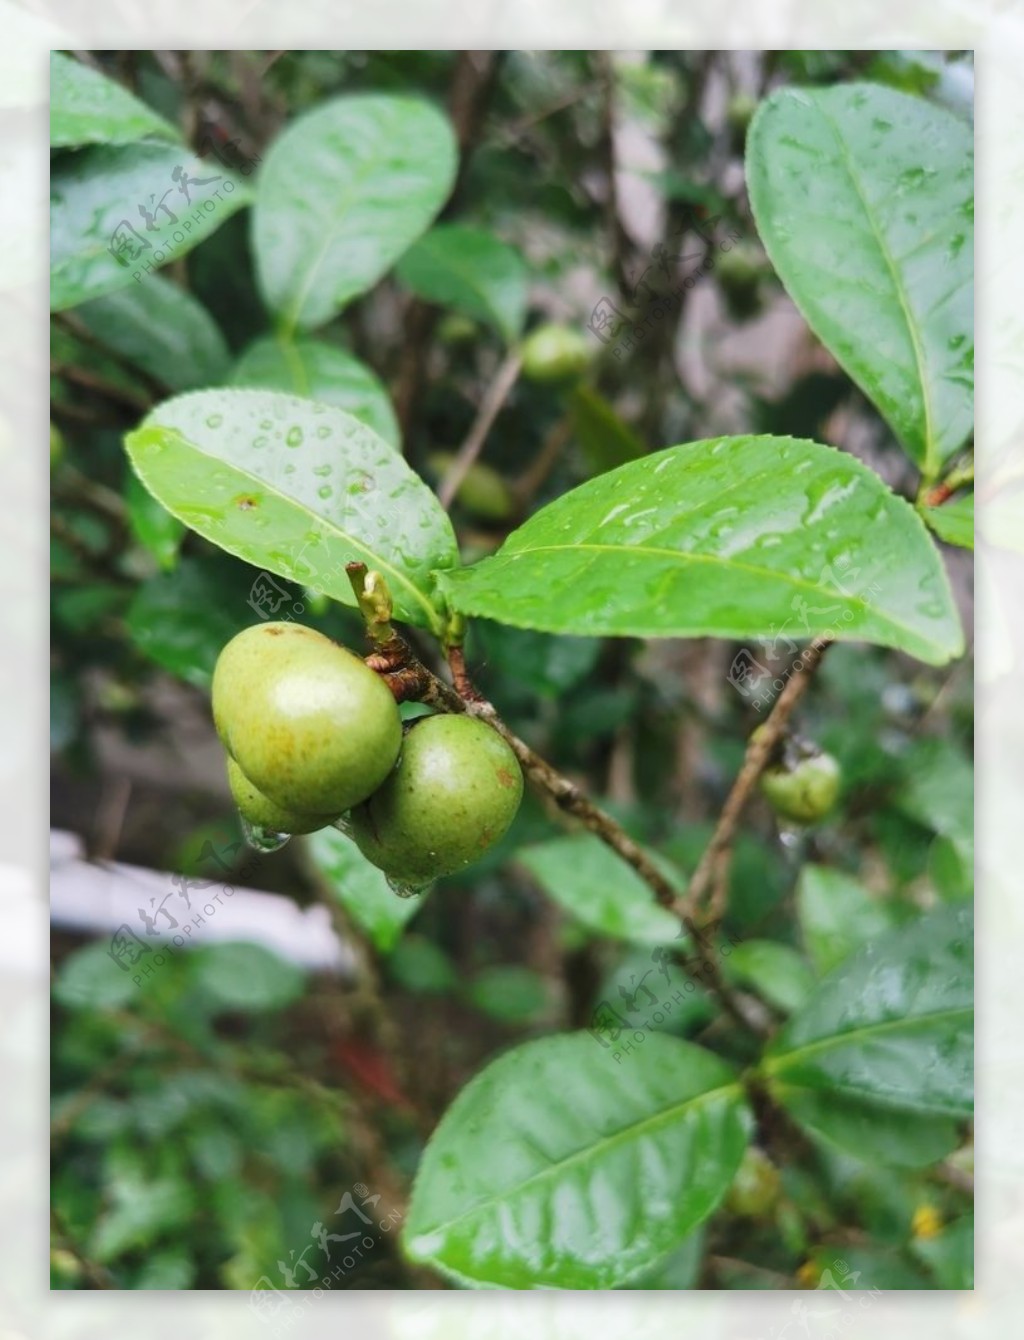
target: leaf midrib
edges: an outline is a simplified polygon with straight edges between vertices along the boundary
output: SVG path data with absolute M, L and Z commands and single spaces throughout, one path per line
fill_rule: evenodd
M 631 1138 L 635 1138 L 711 1101 L 733 1093 L 739 1099 L 741 1087 L 738 1081 L 733 1080 L 726 1084 L 707 1090 L 671 1105 L 617 1130 L 598 1141 L 549 1164 L 511 1187 L 481 1199 L 465 1211 L 446 1221 L 418 1229 L 413 1236 L 417 1237 L 449 1233 L 456 1226 L 518 1196 L 528 1189 L 542 1183 L 569 1168 L 596 1156 Z
M 899 1030 L 913 1030 L 919 1027 L 928 1026 L 961 1017 L 973 1019 L 973 1006 L 962 1006 L 910 1017 L 902 1017 L 877 1022 L 811 1041 L 788 1051 L 764 1058 L 761 1068 L 767 1073 L 776 1074 L 814 1054 L 831 1049 L 838 1049 L 863 1039 Z
M 399 569 L 375 552 L 364 542 L 311 510 L 308 505 L 281 491 L 263 477 L 253 474 L 236 464 L 202 450 L 178 429 L 164 426 L 151 427 L 142 426 L 125 441 L 137 440 L 142 433 L 152 431 L 175 438 L 178 444 L 204 458 L 232 471 L 261 489 L 269 492 L 280 501 L 296 508 L 312 519 L 319 526 L 327 526 L 347 542 L 371 559 L 375 568 L 385 570 L 394 581 L 406 589 L 427 614 L 429 628 L 435 632 L 440 632 L 440 623 L 434 607 L 421 590 Z M 158 498 L 163 506 L 191 529 L 195 529 L 191 522 L 162 499 Z M 137 462 L 138 473 L 143 474 Z

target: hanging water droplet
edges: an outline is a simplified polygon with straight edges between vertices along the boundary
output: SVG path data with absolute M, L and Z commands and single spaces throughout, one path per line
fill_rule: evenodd
M 244 815 L 239 815 L 244 839 L 251 849 L 261 853 L 270 853 L 278 850 L 289 842 L 291 834 L 276 832 L 251 823 Z
M 420 895 L 429 886 L 428 884 L 414 885 L 408 884 L 398 880 L 389 875 L 385 877 L 388 886 L 398 897 L 407 898 Z

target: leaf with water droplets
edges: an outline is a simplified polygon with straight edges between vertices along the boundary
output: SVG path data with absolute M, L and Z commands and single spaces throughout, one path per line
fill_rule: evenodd
M 331 100 L 293 121 L 271 146 L 259 180 L 253 218 L 253 245 L 260 285 L 270 308 L 281 315 L 286 329 L 309 328 L 322 325 L 378 281 L 433 220 L 452 187 L 457 159 L 455 136 L 445 116 L 431 104 L 416 98 L 379 94 L 361 94 Z
M 170 513 L 226 551 L 263 570 L 252 589 L 252 608 L 263 617 L 274 617 L 283 598 L 264 574 L 277 574 L 352 606 L 355 600 L 344 568 L 348 562 L 361 561 L 384 574 L 394 598 L 396 617 L 439 633 L 445 621 L 433 574 L 458 562 L 454 532 L 438 500 L 393 448 L 362 423 L 339 409 L 275 392 L 239 389 L 194 392 L 161 403 L 125 441 L 130 458 L 142 482 Z
M 955 1145 L 957 1121 L 971 1117 L 973 1101 L 973 926 L 971 909 L 959 906 L 929 913 L 909 925 L 869 941 L 828 976 L 770 1046 L 762 1066 L 776 1098 L 804 1125 L 863 1157 L 903 1164 L 933 1161 Z
M 961 118 L 923 99 L 876 85 L 849 84 L 825 89 L 780 89 L 761 106 L 749 130 L 746 160 L 748 187 L 759 234 L 783 283 L 816 334 L 877 407 L 926 477 L 932 478 L 973 431 L 973 153 L 971 129 Z
M 962 632 L 941 559 L 916 511 L 854 457 L 814 442 L 766 436 L 719 438 L 669 448 L 592 479 L 541 510 L 510 535 L 496 555 L 441 577 L 454 608 L 521 627 L 578 635 L 764 637 L 785 645 L 827 634 L 894 647 L 932 663 L 942 663 L 963 650 Z
M 504 1054 L 475 1077 L 456 1098 L 428 1144 L 414 1184 L 404 1238 L 407 1254 L 470 1286 L 510 1288 L 613 1289 L 627 1282 L 677 1245 L 713 1211 L 729 1187 L 745 1150 L 752 1122 L 734 1072 L 711 1052 L 654 1032 L 628 1052 L 586 1032 L 535 1040 Z
M 338 407 L 364 422 L 385 440 L 397 448 L 401 436 L 387 389 L 371 369 L 348 352 L 322 341 L 310 339 L 281 340 L 268 336 L 259 339 L 247 348 L 234 367 L 230 380 L 233 385 L 259 387 L 292 393 Z

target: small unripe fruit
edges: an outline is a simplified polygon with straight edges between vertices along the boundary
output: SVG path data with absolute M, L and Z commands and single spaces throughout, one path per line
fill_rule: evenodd
M 295 835 L 313 833 L 331 824 L 338 815 L 314 815 L 288 809 L 277 804 L 254 786 L 230 754 L 227 758 L 227 772 L 229 784 L 235 803 L 241 816 L 252 825 L 272 833 L 283 833 Z
M 364 800 L 380 785 L 396 761 L 401 744 L 401 725 L 397 706 L 387 685 L 357 657 L 316 631 L 297 624 L 269 622 L 246 629 L 230 641 L 221 652 L 213 677 L 213 716 L 219 736 L 252 785 L 283 809 L 308 814 L 338 815 Z
M 586 370 L 592 359 L 592 348 L 587 338 L 579 331 L 565 325 L 545 324 L 534 330 L 524 341 L 521 348 L 522 370 L 525 377 L 536 382 L 553 383 L 576 381 Z
M 714 269 L 730 315 L 737 320 L 745 320 L 759 312 L 762 306 L 761 286 L 768 273 L 763 255 L 758 249 L 747 244 L 736 243 L 728 250 L 724 250 L 716 257 Z
M 351 814 L 352 835 L 365 856 L 397 882 L 417 886 L 466 868 L 504 834 L 515 816 L 522 798 L 523 782 L 520 766 L 510 747 L 491 727 L 473 717 L 438 715 L 418 719 L 407 733 L 398 765 L 379 789 Z
M 830 754 L 820 753 L 800 760 L 793 766 L 775 765 L 764 771 L 761 780 L 762 792 L 779 815 L 796 823 L 811 824 L 825 817 L 833 807 L 839 795 L 841 775 L 837 761 Z
M 738 1215 L 755 1218 L 766 1216 L 777 1203 L 781 1190 L 781 1179 L 779 1171 L 763 1152 L 755 1146 L 748 1146 L 726 1198 L 726 1208 Z

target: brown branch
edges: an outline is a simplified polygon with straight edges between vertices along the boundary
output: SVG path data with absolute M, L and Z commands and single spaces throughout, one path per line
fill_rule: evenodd
M 600 84 L 600 137 L 598 149 L 606 182 L 606 194 L 604 203 L 605 223 L 610 253 L 612 273 L 620 293 L 627 294 L 630 288 L 626 264 L 630 249 L 630 241 L 622 222 L 616 176 L 614 133 L 615 113 L 615 71 L 613 54 L 607 51 L 594 52 L 591 59 Z
M 766 721 L 750 737 L 743 763 L 724 805 L 713 834 L 693 874 L 685 895 L 678 900 L 677 910 L 681 916 L 696 916 L 701 904 L 710 890 L 709 919 L 720 922 L 725 909 L 733 845 L 741 816 L 761 775 L 782 738 L 792 713 L 809 686 L 812 677 L 832 642 L 822 638 L 801 654 L 799 669 L 794 670 L 775 703 Z
M 50 369 L 52 374 L 61 377 L 66 381 L 142 413 L 148 412 L 153 403 L 152 399 L 120 386 L 104 377 L 72 364 L 61 364 L 51 359 Z
M 475 420 L 439 486 L 438 497 L 445 510 L 449 509 L 460 486 L 482 450 L 488 434 L 517 380 L 521 367 L 521 359 L 518 352 L 510 352 L 502 362 L 482 401 Z

